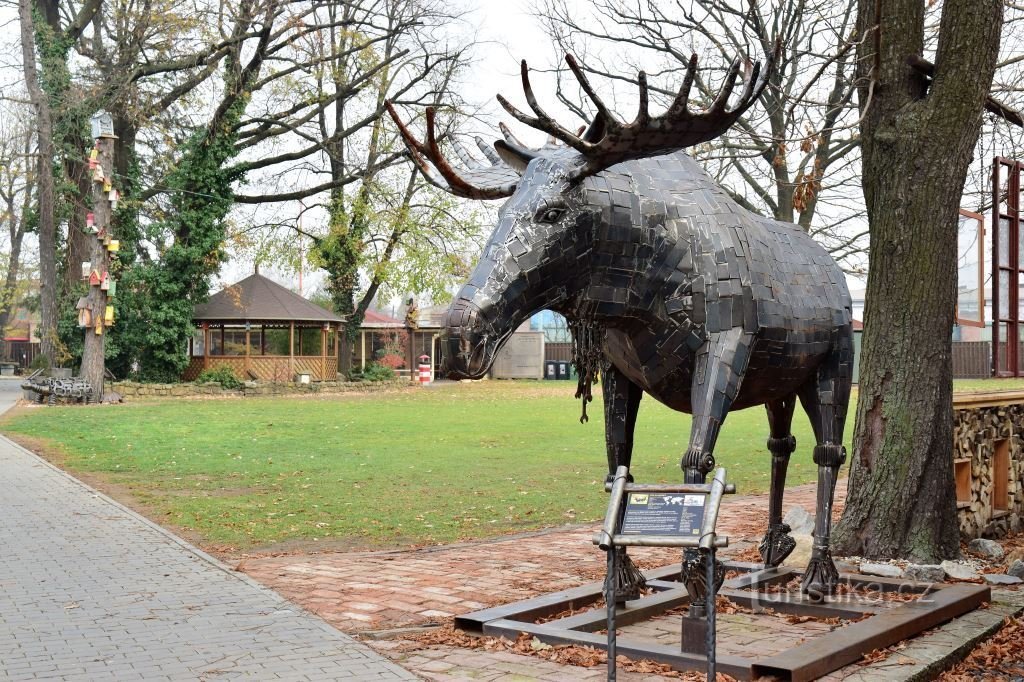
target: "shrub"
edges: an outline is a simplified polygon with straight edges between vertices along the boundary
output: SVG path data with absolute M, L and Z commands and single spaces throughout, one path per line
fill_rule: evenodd
M 211 382 L 220 384 L 222 388 L 233 390 L 242 389 L 243 383 L 235 375 L 231 368 L 226 366 L 222 366 L 205 370 L 197 377 L 196 383 L 206 383 Z
M 50 365 L 48 358 L 44 355 L 40 354 L 34 357 L 29 366 L 30 370 L 45 369 L 49 369 Z
M 375 361 L 375 364 L 381 366 L 394 370 L 405 366 L 405 359 L 395 354 L 384 354 Z
M 348 380 L 356 382 L 363 381 L 373 382 L 386 381 L 395 378 L 396 374 L 390 367 L 375 363 L 368 363 L 363 371 L 355 368 L 348 374 Z

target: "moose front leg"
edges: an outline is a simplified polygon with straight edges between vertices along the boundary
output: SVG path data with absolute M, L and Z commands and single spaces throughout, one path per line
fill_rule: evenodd
M 619 466 L 630 466 L 635 425 L 643 390 L 628 379 L 610 363 L 603 369 L 602 386 L 604 402 L 606 440 L 609 474 L 606 480 L 610 482 Z M 628 600 L 638 599 L 646 585 L 645 579 L 629 557 L 625 547 L 615 547 L 617 572 L 607 578 L 613 582 L 616 604 L 622 604 Z M 623 506 L 619 520 L 620 525 L 625 510 Z M 634 480 L 631 473 L 628 480 Z
M 738 392 L 746 368 L 753 337 L 738 327 L 726 331 L 710 334 L 708 340 L 696 356 L 691 392 L 692 422 L 689 446 L 681 462 L 685 482 L 703 484 L 715 464 L 713 452 L 720 428 Z M 704 554 L 694 549 L 686 549 L 683 556 L 681 579 L 690 597 L 689 616 L 702 618 L 706 612 L 705 603 L 708 590 Z M 724 579 L 724 567 L 716 561 L 715 574 L 715 591 Z

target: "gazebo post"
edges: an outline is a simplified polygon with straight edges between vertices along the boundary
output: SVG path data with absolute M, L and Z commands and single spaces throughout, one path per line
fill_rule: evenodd
M 208 369 L 208 358 L 210 354 L 210 344 L 211 336 L 209 326 L 206 322 L 203 325 L 204 340 L 203 353 L 203 361 L 202 366 L 204 370 Z
M 327 350 L 328 328 L 328 323 L 325 323 L 322 328 L 321 357 L 321 381 L 327 381 Z
M 294 321 L 290 321 L 289 334 L 290 343 L 289 344 L 289 381 L 293 380 L 295 372 L 294 357 L 294 348 L 295 326 Z
M 360 330 L 360 357 L 361 371 L 365 371 L 366 363 L 365 331 L 366 330 Z
M 250 349 L 251 334 L 250 329 L 250 325 L 248 321 L 246 321 L 245 330 L 245 344 L 246 348 L 245 355 L 245 364 L 246 380 L 248 380 L 248 375 L 251 370 Z

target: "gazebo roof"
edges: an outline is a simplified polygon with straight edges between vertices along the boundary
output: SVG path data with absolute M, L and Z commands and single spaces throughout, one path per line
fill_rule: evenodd
M 320 324 L 343 322 L 342 318 L 263 276 L 257 273 L 227 287 L 210 297 L 206 303 L 195 306 L 193 316 L 195 322 L 243 323 L 247 322 L 299 322 Z

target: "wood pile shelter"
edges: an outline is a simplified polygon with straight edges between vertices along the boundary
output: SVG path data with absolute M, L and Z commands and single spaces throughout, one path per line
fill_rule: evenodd
M 299 375 L 309 375 L 311 381 L 337 380 L 338 370 L 338 333 L 342 318 L 263 276 L 257 272 L 210 297 L 208 301 L 195 307 L 193 317 L 197 331 L 189 343 L 190 362 L 183 376 L 186 381 L 195 380 L 203 370 L 223 366 L 230 367 L 238 378 L 268 381 L 293 381 Z

